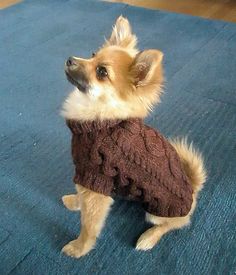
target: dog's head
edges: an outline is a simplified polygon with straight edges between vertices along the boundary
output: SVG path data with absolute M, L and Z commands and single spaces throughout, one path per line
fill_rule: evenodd
M 74 91 L 69 95 L 64 104 L 62 113 L 66 119 L 84 120 L 82 121 L 98 119 L 102 120 L 109 119 L 124 119 L 134 117 L 145 117 L 151 109 L 154 103 L 158 102 L 160 97 L 163 80 L 162 67 L 162 62 L 163 54 L 158 50 L 146 50 L 139 52 L 136 46 L 137 42 L 137 37 L 133 34 L 128 20 L 120 16 L 117 20 L 110 37 L 100 49 L 88 59 L 73 57 L 68 58 L 65 64 L 65 71 L 67 78 L 75 87 Z

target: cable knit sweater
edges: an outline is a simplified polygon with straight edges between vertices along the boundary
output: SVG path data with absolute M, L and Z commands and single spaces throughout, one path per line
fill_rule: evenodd
M 157 216 L 170 217 L 184 216 L 188 214 L 191 208 L 192 202 L 192 187 L 184 171 L 179 158 L 175 150 L 169 142 L 157 131 L 143 124 L 143 121 L 139 119 L 130 119 L 126 120 L 101 121 L 84 122 L 82 123 L 70 120 L 66 122 L 72 132 L 72 154 L 75 167 L 75 175 L 74 182 L 94 191 L 105 195 L 112 196 L 117 195 L 129 200 L 138 201 L 142 203 L 146 211 Z

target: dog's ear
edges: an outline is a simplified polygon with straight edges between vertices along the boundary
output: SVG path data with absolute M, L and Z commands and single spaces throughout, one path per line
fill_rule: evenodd
M 153 85 L 157 85 L 155 84 L 161 85 L 163 80 L 162 69 L 162 64 L 163 54 L 161 51 L 157 50 L 146 50 L 137 54 L 131 67 L 131 72 L 132 78 L 136 87 L 140 86 Z
M 110 46 L 114 45 L 119 46 L 126 49 L 131 55 L 135 56 L 137 53 L 136 45 L 137 43 L 137 37 L 132 32 L 132 30 L 128 20 L 122 16 L 120 16 L 116 21 L 115 26 L 114 24 L 113 29 L 110 38 L 106 41 L 105 46 Z

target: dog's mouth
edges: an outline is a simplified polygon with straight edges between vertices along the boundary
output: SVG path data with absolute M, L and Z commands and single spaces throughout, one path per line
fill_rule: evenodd
M 86 84 L 84 80 L 76 80 L 71 76 L 69 72 L 65 70 L 65 73 L 68 81 L 73 85 L 78 88 L 78 90 L 84 93 L 86 93 L 86 92 L 88 88 L 87 82 Z

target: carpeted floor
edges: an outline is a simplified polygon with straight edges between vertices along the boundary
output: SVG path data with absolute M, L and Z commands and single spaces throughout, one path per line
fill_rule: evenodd
M 235 274 L 236 268 L 236 125 L 236 24 L 205 20 L 193 17 L 131 7 L 126 5 L 105 3 L 91 0 L 61 0 L 45 1 L 27 1 L 0 12 L 0 198 L 0 274 L 35 274 L 39 275 L 56 274 L 192 274 Z M 73 168 L 70 153 L 70 134 L 59 114 L 62 102 L 71 88 L 64 77 L 63 66 L 65 58 L 71 55 L 90 56 L 93 51 L 102 44 L 105 35 L 110 33 L 111 25 L 120 13 L 129 18 L 140 40 L 140 48 L 159 48 L 165 52 L 166 92 L 159 106 L 147 121 L 153 126 L 157 126 L 166 136 L 188 136 L 203 152 L 206 160 L 209 176 L 191 224 L 187 229 L 173 232 L 163 238 L 157 247 L 150 252 L 136 252 L 134 246 L 137 237 L 149 226 L 144 221 L 144 212 L 131 203 L 115 203 L 96 248 L 87 256 L 79 260 L 68 258 L 60 253 L 60 249 L 70 240 L 75 238 L 79 231 L 79 214 L 65 210 L 60 199 L 62 195 L 74 191 L 73 178 Z

